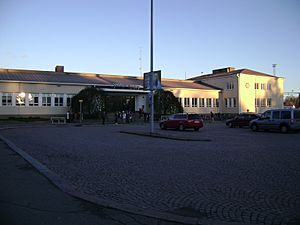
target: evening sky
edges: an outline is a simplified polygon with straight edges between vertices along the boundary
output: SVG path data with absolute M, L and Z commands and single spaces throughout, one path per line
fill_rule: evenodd
M 285 91 L 300 91 L 300 73 L 298 67 L 300 63 L 300 0 L 294 0 L 154 0 L 154 70 L 162 70 L 162 77 L 184 79 L 203 74 L 210 73 L 213 69 L 232 66 L 238 69 L 246 68 L 266 73 L 273 74 L 272 64 L 277 64 L 276 75 L 285 77 Z M 149 42 L 150 0 L 0 0 L 0 68 L 32 69 L 43 70 L 54 70 L 55 65 L 65 65 L 65 71 L 72 72 L 87 72 L 122 75 L 141 75 L 140 64 L 143 72 L 149 71 Z

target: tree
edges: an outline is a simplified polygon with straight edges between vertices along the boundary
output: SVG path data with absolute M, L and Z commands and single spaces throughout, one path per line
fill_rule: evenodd
M 73 112 L 75 113 L 79 113 L 80 111 L 80 107 L 79 100 L 83 100 L 82 105 L 82 111 L 86 119 L 87 118 L 98 118 L 99 116 L 99 112 L 104 111 L 105 111 L 106 101 L 106 96 L 104 92 L 100 89 L 98 89 L 94 87 L 87 87 L 79 92 L 79 93 L 72 98 L 72 102 L 71 107 Z
M 285 100 L 284 101 L 284 106 L 297 106 L 299 99 L 297 97 L 293 96 L 287 96 Z
M 180 104 L 178 100 L 171 91 L 166 91 L 162 89 L 159 89 L 155 91 L 154 98 L 154 103 L 155 113 L 159 119 L 161 115 L 166 114 L 182 113 L 183 112 L 183 108 L 181 104 Z

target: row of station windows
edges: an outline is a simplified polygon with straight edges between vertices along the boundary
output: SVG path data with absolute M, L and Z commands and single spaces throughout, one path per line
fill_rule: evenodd
M 32 107 L 37 106 L 43 106 L 47 107 L 54 106 L 58 106 L 64 107 L 71 106 L 71 100 L 74 95 L 75 94 L 61 94 L 39 93 L 28 93 L 23 92 L 19 93 L 0 93 L 0 106 L 28 106 Z

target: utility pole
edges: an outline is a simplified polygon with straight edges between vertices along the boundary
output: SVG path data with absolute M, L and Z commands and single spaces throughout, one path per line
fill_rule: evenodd
M 150 5 L 151 10 L 150 15 L 151 13 L 150 24 L 150 104 L 151 108 L 150 117 L 150 133 L 154 133 L 154 96 L 153 83 L 154 79 L 153 64 L 153 0 L 151 0 L 151 7 Z

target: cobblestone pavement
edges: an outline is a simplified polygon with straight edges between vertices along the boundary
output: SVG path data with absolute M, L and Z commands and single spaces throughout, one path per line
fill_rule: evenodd
M 54 185 L 45 177 L 28 162 L 18 154 L 11 149 L 0 139 L 0 178 L 1 182 L 0 189 L 0 224 L 3 225 L 83 225 L 97 225 L 95 224 L 109 225 L 180 225 L 177 223 L 171 222 L 128 213 L 122 211 L 109 208 L 90 203 L 79 198 L 75 198 L 59 189 Z
M 119 131 L 147 131 L 148 127 L 142 125 L 74 126 L 62 126 L 27 128 L 3 130 L 0 134 L 13 142 L 22 149 L 56 173 L 78 192 L 96 199 L 108 200 L 123 205 L 146 211 L 153 211 L 175 216 L 179 215 L 196 218 L 202 224 L 262 224 L 269 225 L 300 224 L 300 159 L 299 142 L 300 134 L 284 134 L 273 132 L 253 132 L 248 129 L 233 129 L 227 128 L 222 124 L 208 124 L 198 132 L 188 131 L 158 131 L 162 134 L 199 139 L 199 141 L 180 141 L 139 136 L 121 133 Z

